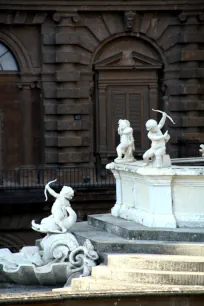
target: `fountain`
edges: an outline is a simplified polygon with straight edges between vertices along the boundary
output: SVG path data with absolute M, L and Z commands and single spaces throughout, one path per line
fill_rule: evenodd
M 172 119 L 163 111 L 162 117 L 159 123 L 152 119 L 147 121 L 146 126 L 148 137 L 151 141 L 151 147 L 145 152 L 141 161 L 135 160 L 133 153 L 135 149 L 134 144 L 133 131 L 128 120 L 119 120 L 118 132 L 120 136 L 120 143 L 116 148 L 117 158 L 105 167 L 113 172 L 116 179 L 116 202 L 111 211 L 112 216 L 108 215 L 97 215 L 88 217 L 88 222 L 82 222 L 76 223 L 77 219 L 76 213 L 72 208 L 70 202 L 74 195 L 72 187 L 64 186 L 58 195 L 50 186 L 55 180 L 47 183 L 45 187 L 45 197 L 47 201 L 47 191 L 55 198 L 51 211 L 51 215 L 43 219 L 39 224 L 32 220 L 32 229 L 47 235 L 41 240 L 36 242 L 36 246 L 26 246 L 17 253 L 12 253 L 7 249 L 0 249 L 0 282 L 28 285 L 59 286 L 63 285 L 67 288 L 54 289 L 59 291 L 64 290 L 71 293 L 68 287 L 72 284 L 76 290 L 81 283 L 89 282 L 90 278 L 83 277 L 91 275 L 92 270 L 97 271 L 104 270 L 103 266 L 95 267 L 99 262 L 99 254 L 101 255 L 100 260 L 105 261 L 104 253 L 155 253 L 167 254 L 169 249 L 171 254 L 183 254 L 183 245 L 179 245 L 176 241 L 199 241 L 203 239 L 204 233 L 203 229 L 199 230 L 194 228 L 204 228 L 204 166 L 187 166 L 173 163 L 166 151 L 166 144 L 170 138 L 167 130 L 163 135 L 161 130 L 167 118 Z M 202 245 L 188 245 L 190 254 L 203 254 Z M 192 285 L 199 283 L 192 280 Z M 201 144 L 201 154 L 204 148 Z M 161 239 L 167 239 L 165 244 Z M 167 251 L 163 246 L 167 245 Z M 77 237 L 81 242 L 82 246 L 78 241 Z M 189 229 L 181 229 L 185 227 Z M 172 245 L 171 241 L 175 241 Z
M 14 283 L 22 285 L 44 285 L 48 286 L 61 285 L 69 286 L 73 278 L 82 277 L 90 275 L 93 266 L 95 266 L 99 255 L 94 250 L 92 243 L 87 239 L 81 247 L 75 236 L 70 231 L 76 222 L 77 218 L 76 214 L 72 208 L 70 202 L 74 195 L 73 189 L 65 185 L 58 195 L 49 185 L 57 180 L 55 180 L 48 183 L 45 187 L 45 196 L 47 201 L 47 191 L 56 199 L 52 207 L 50 216 L 43 219 L 39 225 L 33 219 L 32 224 L 33 230 L 46 234 L 44 238 L 36 243 L 36 246 L 28 246 L 24 247 L 17 253 L 13 253 L 8 249 L 0 249 L 0 283 Z
M 172 164 L 170 157 L 166 153 L 166 144 L 170 138 L 167 130 L 163 135 L 161 130 L 164 125 L 167 117 L 174 123 L 172 119 L 164 112 L 158 111 L 162 113 L 162 118 L 158 124 L 155 120 L 151 119 L 147 121 L 146 126 L 148 133 L 148 138 L 152 141 L 151 148 L 144 153 L 143 157 L 143 161 L 126 161 L 125 154 L 123 159 L 117 159 L 105 167 L 111 170 L 116 180 L 116 202 L 111 212 L 113 216 L 128 220 L 134 221 L 145 226 L 156 228 L 166 228 L 187 227 L 191 228 L 204 227 L 204 166 L 192 166 Z M 121 125 L 121 119 L 119 125 L 121 144 L 127 151 L 133 150 L 133 147 L 124 128 Z M 201 151 L 203 154 L 203 148 L 201 144 Z

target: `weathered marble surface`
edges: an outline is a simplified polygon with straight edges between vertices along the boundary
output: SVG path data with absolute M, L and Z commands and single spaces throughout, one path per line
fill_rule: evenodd
M 50 194 L 56 198 L 51 210 L 51 215 L 48 217 L 43 219 L 39 225 L 32 221 L 32 228 L 37 231 L 48 234 L 40 241 L 39 246 L 28 246 L 23 248 L 17 253 L 13 253 L 8 249 L 0 249 L 0 281 L 5 283 L 10 282 L 27 285 L 57 285 L 55 284 L 69 286 L 72 278 L 87 276 L 91 274 L 92 267 L 95 266 L 99 255 L 94 250 L 92 243 L 88 239 L 80 246 L 75 236 L 68 231 L 76 222 L 76 214 L 72 208 L 69 200 L 71 200 L 74 194 L 73 189 L 67 186 L 64 186 L 59 194 L 50 188 L 49 184 L 55 181 L 52 181 L 45 186 L 45 191 L 48 190 Z M 45 193 L 46 199 L 47 199 L 46 191 Z
M 56 180 L 52 181 L 51 181 L 45 185 L 45 192 L 44 190 L 46 200 L 47 202 L 47 190 L 55 199 L 51 209 L 51 214 L 49 217 L 42 219 L 41 223 L 37 225 L 33 219 L 32 224 L 32 229 L 39 232 L 46 233 L 64 233 L 68 231 L 75 224 L 77 220 L 77 216 L 75 212 L 71 207 L 70 201 L 73 197 L 74 195 L 74 191 L 71 187 L 67 186 L 63 186 L 59 194 L 54 191 L 50 186 L 51 183 L 56 182 Z
M 87 239 L 83 246 L 79 245 L 74 235 L 70 233 L 55 235 L 49 235 L 42 239 L 40 244 L 40 248 L 36 246 L 25 247 L 18 253 L 12 253 L 7 249 L 0 249 L 0 282 L 12 282 L 27 285 L 57 285 L 55 284 L 64 285 L 70 285 L 71 279 L 76 277 L 87 276 L 91 274 L 92 267 L 96 265 L 96 260 L 98 259 L 98 255 L 94 250 L 90 241 Z
M 172 166 L 168 168 L 154 168 L 150 166 L 143 167 L 143 161 L 139 161 L 130 164 L 126 163 L 121 164 L 113 163 L 108 164 L 106 168 L 111 170 L 116 180 L 116 203 L 111 212 L 113 216 L 119 217 L 140 223 L 149 227 L 162 227 L 167 228 L 186 227 L 204 227 L 204 167 L 200 167 Z
M 116 149 L 117 153 L 117 157 L 114 161 L 118 163 L 123 162 L 134 162 L 135 160 L 133 153 L 135 149 L 133 134 L 133 130 L 130 125 L 130 123 L 128 120 L 124 120 L 120 119 L 118 123 L 118 133 L 120 137 L 120 143 L 117 147 Z
M 166 143 L 169 141 L 170 137 L 167 130 L 163 135 L 161 130 L 165 124 L 166 118 L 169 118 L 174 124 L 174 122 L 171 117 L 170 117 L 164 112 L 157 110 L 155 111 L 162 113 L 162 117 L 159 123 L 158 123 L 153 119 L 149 119 L 146 123 L 146 129 L 148 132 L 148 137 L 151 142 L 151 148 L 146 151 L 143 156 L 144 164 L 144 166 L 151 164 L 152 166 L 157 168 L 170 167 L 171 163 L 169 155 L 166 155 Z
M 204 144 L 201 144 L 200 146 L 200 150 L 199 150 L 201 153 L 203 158 L 204 156 Z

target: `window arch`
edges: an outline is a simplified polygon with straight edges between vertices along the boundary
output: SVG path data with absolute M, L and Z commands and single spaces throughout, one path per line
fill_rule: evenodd
M 15 58 L 12 53 L 4 44 L 0 43 L 0 72 L 3 71 L 19 71 L 18 65 Z

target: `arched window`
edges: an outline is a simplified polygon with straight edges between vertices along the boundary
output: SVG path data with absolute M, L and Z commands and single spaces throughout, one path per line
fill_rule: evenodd
M 1 43 L 0 44 L 0 71 L 17 71 L 19 70 L 18 67 L 16 60 L 11 52 L 6 46 Z

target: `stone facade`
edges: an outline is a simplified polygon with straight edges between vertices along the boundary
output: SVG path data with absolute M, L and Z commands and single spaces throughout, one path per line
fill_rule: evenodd
M 0 71 L 1 101 L 0 110 L 3 115 L 1 122 L 5 147 L 0 160 L 8 168 L 14 168 L 20 165 L 68 165 L 105 164 L 115 153 L 115 144 L 118 140 L 115 132 L 118 119 L 123 117 L 129 120 L 135 132 L 136 151 L 140 157 L 148 146 L 143 130 L 144 123 L 149 116 L 152 108 L 160 107 L 173 117 L 176 125 L 169 124 L 168 129 L 172 137 L 170 141 L 169 150 L 171 156 L 188 155 L 182 141 L 194 141 L 200 143 L 204 141 L 203 103 L 204 99 L 204 42 L 203 37 L 204 23 L 203 0 L 197 0 L 187 3 L 182 0 L 173 2 L 147 1 L 115 1 L 76 1 L 72 2 L 44 0 L 40 1 L 1 0 L 0 7 L 0 41 L 11 50 L 19 66 L 19 72 Z M 15 134 L 14 144 L 9 143 L 9 136 L 12 132 L 10 126 L 14 119 Z M 5 100 L 10 103 L 10 111 L 6 109 Z

